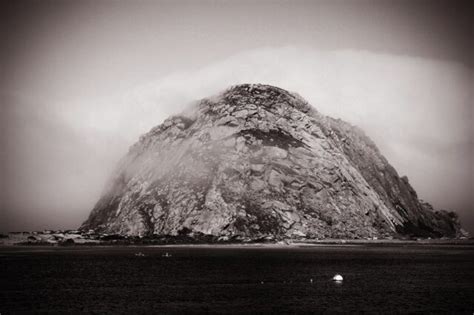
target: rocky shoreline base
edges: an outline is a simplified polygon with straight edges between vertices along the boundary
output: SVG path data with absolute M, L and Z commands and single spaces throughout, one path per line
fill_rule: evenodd
M 103 246 L 136 246 L 149 245 L 153 246 L 180 245 L 187 246 L 200 245 L 204 246 L 208 245 L 213 246 L 241 245 L 270 246 L 306 246 L 329 245 L 368 245 L 372 244 L 379 245 L 401 245 L 405 244 L 410 245 L 414 244 L 443 245 L 474 245 L 474 238 L 460 237 L 462 238 L 418 238 L 414 237 L 396 238 L 388 238 L 380 239 L 376 238 L 358 239 L 313 239 L 303 238 L 281 239 L 270 236 L 262 237 L 253 239 L 239 236 L 231 237 L 219 237 L 211 235 L 181 233 L 177 235 L 162 235 L 132 236 L 113 234 L 100 234 L 93 231 L 65 230 L 58 231 L 44 230 L 46 231 L 24 232 L 12 232 L 5 235 L 0 233 L 0 246 L 22 245 L 31 246 L 94 246 L 98 245 Z

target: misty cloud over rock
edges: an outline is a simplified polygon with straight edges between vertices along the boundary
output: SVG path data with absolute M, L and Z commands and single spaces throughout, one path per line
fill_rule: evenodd
M 269 236 L 280 238 L 358 238 L 404 236 L 454 237 L 462 235 L 456 214 L 444 211 L 434 211 L 430 205 L 419 200 L 407 177 L 399 177 L 396 171 L 380 153 L 375 144 L 360 129 L 341 120 L 322 115 L 297 94 L 267 85 L 244 84 L 235 86 L 216 96 L 204 99 L 179 115 L 171 117 L 140 138 L 123 159 L 82 229 L 94 229 L 102 232 L 135 235 L 176 235 L 182 231 L 226 237 L 259 238 Z

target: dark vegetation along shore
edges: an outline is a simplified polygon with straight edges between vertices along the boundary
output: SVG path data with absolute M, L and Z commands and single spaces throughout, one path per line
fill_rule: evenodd
M 54 231 L 50 230 L 27 232 L 11 232 L 6 235 L 0 234 L 0 245 L 62 246 L 85 246 L 106 245 L 115 246 L 138 245 L 213 245 L 264 244 L 287 245 L 335 244 L 374 244 L 378 245 L 401 244 L 428 244 L 451 245 L 461 244 L 466 245 L 474 244 L 474 239 L 465 237 L 457 238 L 441 238 L 437 239 L 427 238 L 408 237 L 397 239 L 391 237 L 383 239 L 374 238 L 344 239 L 310 239 L 302 237 L 290 239 L 281 239 L 269 236 L 257 238 L 251 238 L 239 236 L 230 237 L 220 237 L 198 233 L 192 233 L 185 229 L 180 231 L 177 235 L 156 235 L 134 236 L 114 234 L 98 233 L 92 230 L 87 231 L 73 230 L 62 230 Z

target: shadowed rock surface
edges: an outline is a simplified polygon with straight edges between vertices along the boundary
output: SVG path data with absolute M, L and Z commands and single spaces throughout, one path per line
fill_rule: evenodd
M 399 177 L 396 171 L 381 154 L 375 145 L 360 129 L 340 120 L 322 115 L 296 94 L 272 86 L 244 84 L 232 87 L 220 95 L 203 100 L 178 116 L 171 117 L 140 138 L 121 162 L 102 196 L 81 228 L 110 233 L 133 235 L 151 235 L 203 234 L 229 238 L 255 239 L 263 237 L 284 238 L 377 238 L 408 236 L 429 237 L 457 237 L 462 233 L 456 213 L 436 210 L 420 200 L 406 177 Z

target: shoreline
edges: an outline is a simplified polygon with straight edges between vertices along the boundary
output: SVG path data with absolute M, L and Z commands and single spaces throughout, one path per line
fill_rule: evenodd
M 474 239 L 456 239 L 442 240 L 440 239 L 422 240 L 332 240 L 315 240 L 307 241 L 295 240 L 287 243 L 279 242 L 232 243 L 192 243 L 170 244 L 140 244 L 108 243 L 107 242 L 101 243 L 65 245 L 24 243 L 20 244 L 8 244 L 0 243 L 0 250 L 5 249 L 85 249 L 102 248 L 106 249 L 119 248 L 217 248 L 227 249 L 238 248 L 265 248 L 269 249 L 273 248 L 278 249 L 306 248 L 331 247 L 416 247 L 421 246 L 462 247 L 474 247 Z

